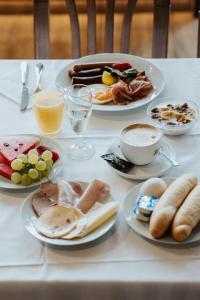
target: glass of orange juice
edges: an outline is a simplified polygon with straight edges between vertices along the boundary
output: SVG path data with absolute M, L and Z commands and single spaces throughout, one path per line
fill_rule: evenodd
M 33 95 L 33 104 L 37 121 L 38 124 L 43 134 L 57 134 L 60 130 L 61 125 L 64 113 L 64 93 L 54 90 L 43 90 Z

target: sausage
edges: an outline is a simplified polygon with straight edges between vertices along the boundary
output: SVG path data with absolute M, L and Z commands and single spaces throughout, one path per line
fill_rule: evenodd
M 162 237 L 167 230 L 171 224 L 174 217 L 182 203 L 189 193 L 197 184 L 197 179 L 195 175 L 189 174 L 184 174 L 175 180 L 167 189 L 162 195 L 157 203 L 152 215 L 150 219 L 150 233 L 154 238 L 158 238 Z
M 102 75 L 96 75 L 98 76 L 86 77 L 75 77 L 75 75 L 72 79 L 72 85 L 77 84 L 83 84 L 87 85 L 91 84 L 102 83 Z
M 92 63 L 78 64 L 74 65 L 73 70 L 74 71 L 76 72 L 84 70 L 88 70 L 100 68 L 104 68 L 106 66 L 112 67 L 113 64 L 117 62 L 98 62 L 96 63 Z
M 172 233 L 174 238 L 179 242 L 181 242 L 187 239 L 200 220 L 200 185 L 197 185 L 190 193 L 187 197 L 175 216 L 172 226 Z
M 89 77 L 93 76 L 102 75 L 104 70 L 102 69 L 104 68 L 95 68 L 97 69 L 83 70 L 82 70 L 78 72 L 74 72 L 73 76 L 71 77 Z

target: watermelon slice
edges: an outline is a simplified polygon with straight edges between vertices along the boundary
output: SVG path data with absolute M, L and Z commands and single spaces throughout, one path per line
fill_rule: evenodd
M 11 175 L 13 174 L 14 170 L 12 170 L 12 168 L 8 165 L 4 163 L 0 163 L 0 175 L 9 179 L 11 179 Z
M 20 136 L 22 137 L 15 137 L 1 138 L 0 141 L 0 153 L 2 157 L 3 155 L 4 161 L 5 163 L 9 164 L 15 159 L 16 159 L 19 154 L 25 154 L 31 149 L 35 148 L 40 141 L 38 138 L 32 138 L 26 137 Z
M 5 159 L 3 155 L 0 153 L 0 163 L 5 163 Z
M 48 150 L 52 152 L 52 160 L 55 162 L 60 156 L 57 152 L 53 151 L 49 148 L 45 146 L 41 145 L 37 147 L 38 153 L 41 155 L 44 151 Z

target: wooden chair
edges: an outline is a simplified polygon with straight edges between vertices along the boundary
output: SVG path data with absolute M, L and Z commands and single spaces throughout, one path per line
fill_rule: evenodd
M 35 58 L 38 59 L 45 59 L 49 58 L 50 47 L 49 46 L 49 0 L 34 0 L 34 10 L 33 8 L 34 14 L 34 26 L 35 46 Z
M 154 0 L 154 19 L 153 32 L 152 53 L 152 57 L 160 58 L 167 57 L 168 36 L 170 5 L 170 0 Z M 34 19 L 35 41 L 35 57 L 40 59 L 49 57 L 49 0 L 34 0 Z M 78 13 L 76 0 L 65 0 L 67 5 L 71 23 L 72 45 L 72 54 L 73 58 L 81 57 L 80 27 L 78 19 Z M 137 2 L 137 0 L 128 0 L 128 2 L 124 12 L 122 30 L 120 52 L 125 53 L 129 53 L 129 43 L 130 39 L 132 18 L 134 13 Z M 87 10 L 88 24 L 87 28 L 88 46 L 88 54 L 92 54 L 96 53 L 96 32 L 97 28 L 96 19 L 96 0 L 85 0 L 87 3 Z M 116 0 L 106 0 L 105 21 L 106 34 L 104 40 L 104 52 L 113 52 L 114 22 L 115 4 Z
M 198 30 L 197 45 L 197 57 L 200 58 L 200 9 L 198 12 Z
M 157 58 L 163 58 L 167 57 L 168 37 L 169 20 L 170 6 L 170 0 L 154 0 L 154 21 L 153 30 L 152 53 L 152 57 Z M 71 23 L 72 45 L 72 54 L 73 58 L 81 57 L 80 27 L 78 17 L 77 6 L 75 0 L 65 0 L 67 5 Z M 123 20 L 121 41 L 120 52 L 127 53 L 129 52 L 129 46 L 131 31 L 131 24 L 137 1 L 138 0 L 128 0 L 126 8 L 124 12 Z M 96 31 L 97 27 L 96 20 L 96 0 L 87 0 L 87 12 L 88 24 L 87 28 L 88 46 L 88 54 L 92 54 L 96 53 Z M 104 52 L 113 52 L 114 21 L 115 4 L 115 0 L 106 0 L 105 21 L 105 26 L 106 32 L 104 40 Z

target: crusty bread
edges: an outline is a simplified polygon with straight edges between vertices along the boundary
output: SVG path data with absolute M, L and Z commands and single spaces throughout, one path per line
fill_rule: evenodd
M 189 194 L 178 211 L 174 219 L 172 226 L 172 232 L 174 239 L 175 239 L 180 242 L 186 240 L 189 236 L 196 225 L 199 223 L 200 219 L 200 185 L 198 184 Z
M 194 175 L 190 174 L 184 174 L 175 180 L 167 189 L 163 194 L 159 200 L 152 215 L 150 219 L 150 233 L 154 238 L 158 238 L 162 237 L 169 227 L 178 209 L 191 190 L 197 185 L 197 179 Z

